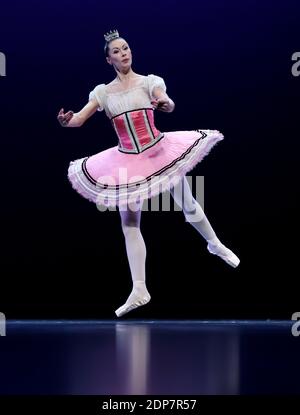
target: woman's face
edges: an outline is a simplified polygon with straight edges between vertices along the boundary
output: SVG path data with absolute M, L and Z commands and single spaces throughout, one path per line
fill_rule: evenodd
M 113 65 L 119 69 L 121 72 L 122 70 L 123 69 L 129 69 L 132 63 L 132 54 L 128 44 L 124 39 L 120 38 L 114 40 L 109 43 L 109 56 L 106 58 L 108 63 Z

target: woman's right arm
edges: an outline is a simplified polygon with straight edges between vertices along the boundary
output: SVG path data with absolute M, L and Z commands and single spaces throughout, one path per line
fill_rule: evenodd
M 65 114 L 63 107 L 59 112 L 57 118 L 60 124 L 64 127 L 79 127 L 83 125 L 87 119 L 91 117 L 97 110 L 99 106 L 99 102 L 95 99 L 91 99 L 79 112 L 75 113 L 72 112 L 74 111 L 69 111 Z

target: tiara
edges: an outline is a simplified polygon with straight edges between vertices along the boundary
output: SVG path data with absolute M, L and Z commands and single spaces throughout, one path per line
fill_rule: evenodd
M 119 34 L 117 30 L 110 30 L 110 32 L 106 32 L 108 33 L 104 34 L 104 39 L 105 37 L 106 42 L 108 42 L 114 39 L 119 37 Z

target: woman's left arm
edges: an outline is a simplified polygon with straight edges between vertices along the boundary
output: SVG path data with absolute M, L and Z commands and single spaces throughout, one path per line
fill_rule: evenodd
M 167 95 L 167 93 L 160 88 L 156 86 L 153 90 L 152 94 L 154 98 L 151 102 L 152 105 L 159 110 L 166 112 L 170 112 L 174 111 L 175 105 L 174 101 Z

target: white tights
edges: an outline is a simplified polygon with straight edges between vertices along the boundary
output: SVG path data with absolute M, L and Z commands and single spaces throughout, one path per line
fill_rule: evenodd
M 132 291 L 125 304 L 117 309 L 115 312 L 118 317 L 139 306 L 145 304 L 150 301 L 150 295 L 146 287 L 145 280 L 145 272 L 146 250 L 145 242 L 141 233 L 140 226 L 142 203 L 140 207 L 137 205 L 129 205 L 126 210 L 119 210 L 122 228 L 125 239 L 126 250 L 133 284 Z
M 119 210 L 121 218 L 121 222 L 123 233 L 125 237 L 126 248 L 131 274 L 133 285 L 132 291 L 125 304 L 115 311 L 118 317 L 133 309 L 150 301 L 150 295 L 146 287 L 145 276 L 146 246 L 142 235 L 140 229 L 141 212 L 142 206 L 138 209 L 136 204 L 133 209 L 129 208 L 125 210 Z M 202 208 L 193 196 L 188 182 L 185 175 L 180 182 L 174 187 L 169 190 L 175 201 L 183 211 L 186 220 L 208 241 L 220 242 L 219 241 Z
M 216 237 L 216 235 L 203 210 L 200 205 L 193 196 L 191 190 L 190 186 L 187 180 L 186 176 L 184 176 L 181 181 L 175 187 L 170 189 L 170 192 L 175 201 L 178 205 L 183 211 L 186 221 L 190 223 L 207 241 L 212 239 Z

